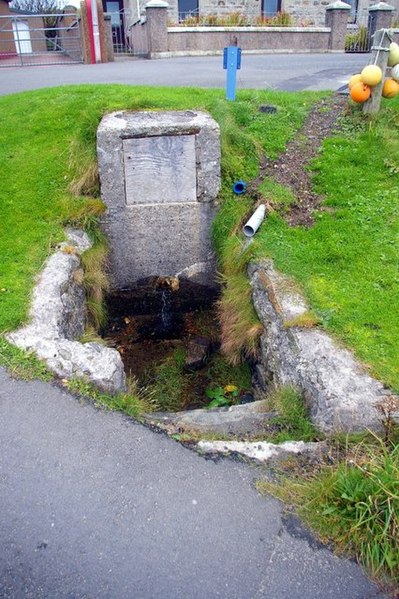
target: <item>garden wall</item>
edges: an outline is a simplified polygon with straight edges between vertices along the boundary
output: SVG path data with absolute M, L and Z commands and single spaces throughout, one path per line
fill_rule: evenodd
M 177 27 L 168 29 L 168 52 L 175 53 L 211 53 L 220 52 L 226 46 L 237 44 L 244 51 L 279 51 L 292 52 L 296 51 L 303 52 L 324 52 L 328 50 L 329 39 L 331 29 L 326 27 L 320 28 L 270 28 L 262 27 L 258 28 L 248 27 L 216 27 L 212 28 L 202 27 L 185 28 Z
M 151 0 L 146 7 L 146 18 L 139 21 L 132 26 L 131 33 L 131 39 L 135 54 L 152 58 L 174 55 L 199 55 L 220 53 L 225 46 L 238 45 L 244 52 L 311 52 L 344 51 L 348 17 L 350 6 L 339 1 L 328 6 L 326 12 L 326 27 L 168 27 L 168 4 L 160 0 Z

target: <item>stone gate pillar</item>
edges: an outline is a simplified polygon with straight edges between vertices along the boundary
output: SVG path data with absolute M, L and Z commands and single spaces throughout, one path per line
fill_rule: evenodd
M 168 3 L 162 0 L 151 0 L 146 5 L 145 9 L 146 13 L 146 21 L 148 41 L 148 50 L 149 58 L 156 57 L 157 53 L 168 52 L 168 34 L 167 30 L 168 22 Z
M 347 31 L 348 17 L 351 6 L 340 0 L 338 0 L 326 6 L 326 18 L 325 22 L 326 26 L 331 28 L 328 50 L 339 51 L 345 51 L 345 43 Z
M 387 29 L 391 27 L 393 16 L 395 9 L 394 7 L 384 2 L 380 2 L 369 7 L 369 13 L 368 24 L 369 36 L 375 35 L 373 34 L 380 29 Z

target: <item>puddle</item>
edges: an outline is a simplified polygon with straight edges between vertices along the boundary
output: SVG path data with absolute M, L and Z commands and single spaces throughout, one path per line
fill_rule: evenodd
M 139 384 L 150 390 L 160 410 L 173 411 L 205 407 L 216 393 L 223 403 L 223 396 L 231 402 L 248 401 L 251 384 L 251 372 L 248 364 L 233 367 L 229 365 L 220 353 L 220 334 L 216 306 L 219 295 L 219 290 L 200 285 L 187 280 L 180 280 L 173 277 L 159 277 L 140 281 L 131 289 L 122 289 L 108 297 L 108 323 L 102 333 L 108 344 L 120 352 L 127 375 L 132 375 L 138 379 Z M 237 387 L 236 391 L 225 391 L 226 387 Z

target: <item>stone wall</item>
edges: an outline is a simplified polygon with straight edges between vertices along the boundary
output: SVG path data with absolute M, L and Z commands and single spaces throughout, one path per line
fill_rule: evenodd
M 220 16 L 224 16 L 236 12 L 241 13 L 251 18 L 260 17 L 262 4 L 261 0 L 199 0 L 199 14 L 214 14 Z
M 225 46 L 237 44 L 244 51 L 324 52 L 328 50 L 330 28 L 286 28 L 218 27 L 212 28 L 196 27 L 194 28 L 168 28 L 168 51 L 172 53 L 210 53 L 221 52 Z
M 110 244 L 109 272 L 112 286 L 117 289 L 129 287 L 139 280 L 155 276 L 185 276 L 199 283 L 213 284 L 215 276 L 215 261 L 211 246 L 210 231 L 216 208 L 215 201 L 220 185 L 220 145 L 218 124 L 207 114 L 199 111 L 171 112 L 119 112 L 106 115 L 101 121 L 97 134 L 98 159 L 102 197 L 107 207 L 107 213 L 103 220 L 103 227 Z
M 224 47 L 231 45 L 238 45 L 245 52 L 313 52 L 344 51 L 347 26 L 348 14 L 350 9 L 349 5 L 340 2 L 327 6 L 327 11 L 323 10 L 327 23 L 327 27 L 168 27 L 169 5 L 161 0 L 152 0 L 146 6 L 146 17 L 132 26 L 131 31 L 131 39 L 135 53 L 150 58 L 174 55 L 197 55 L 221 53 Z
M 283 0 L 282 5 L 282 10 L 288 13 L 296 23 L 302 23 L 307 25 L 324 26 L 325 18 L 326 7 L 330 4 L 330 0 Z

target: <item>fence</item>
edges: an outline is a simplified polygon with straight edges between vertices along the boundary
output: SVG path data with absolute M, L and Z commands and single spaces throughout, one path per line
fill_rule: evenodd
M 129 10 L 121 10 L 119 11 L 104 13 L 109 16 L 111 20 L 112 36 L 112 42 L 114 54 L 119 55 L 127 54 L 129 55 L 133 54 L 133 48 L 131 42 L 131 38 L 129 25 L 131 19 Z
M 82 44 L 78 17 L 76 13 L 60 14 L 19 14 L 0 16 L 0 67 L 24 66 L 77 63 L 82 61 Z

